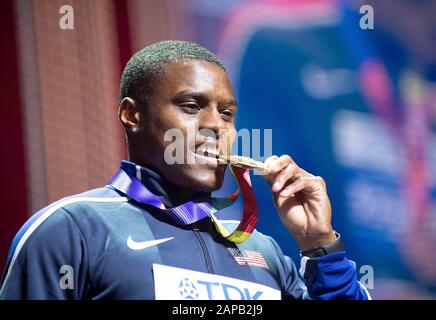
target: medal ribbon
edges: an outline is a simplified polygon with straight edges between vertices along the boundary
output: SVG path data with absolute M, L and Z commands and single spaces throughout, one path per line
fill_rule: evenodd
M 187 202 L 176 207 L 166 209 L 164 205 L 160 199 L 146 188 L 142 182 L 137 177 L 127 170 L 120 169 L 109 182 L 108 185 L 113 188 L 124 194 L 135 201 L 155 207 L 164 215 L 168 217 L 180 225 L 189 225 L 205 218 L 210 217 L 217 231 L 228 240 L 235 243 L 241 243 L 248 239 L 255 228 L 258 220 L 258 211 L 250 179 L 249 170 L 229 165 L 231 173 L 236 179 L 238 186 L 237 190 L 228 196 L 220 198 L 214 198 L 214 197 L 199 199 Z M 233 232 L 229 232 L 219 221 L 214 215 L 219 211 L 232 205 L 236 200 L 241 190 L 244 205 L 242 218 L 238 226 Z

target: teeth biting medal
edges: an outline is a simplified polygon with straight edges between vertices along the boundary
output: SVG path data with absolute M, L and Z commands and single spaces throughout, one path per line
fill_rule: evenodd
M 250 169 L 260 172 L 258 173 L 268 174 L 270 171 L 264 163 L 254 160 L 248 157 L 233 155 L 227 156 L 220 154 L 217 160 L 221 163 L 228 163 L 231 165 L 245 169 Z

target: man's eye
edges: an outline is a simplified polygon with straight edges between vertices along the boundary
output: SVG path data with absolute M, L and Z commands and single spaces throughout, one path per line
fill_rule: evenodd
M 180 104 L 180 107 L 184 109 L 186 112 L 191 113 L 195 113 L 199 111 L 200 110 L 199 106 L 195 103 L 182 103 L 184 104 Z
M 232 119 L 234 115 L 234 112 L 231 110 L 225 110 L 221 111 L 221 113 L 223 116 L 224 117 L 227 119 Z

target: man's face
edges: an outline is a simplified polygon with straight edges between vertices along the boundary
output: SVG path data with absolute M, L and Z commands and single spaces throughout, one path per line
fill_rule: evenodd
M 145 164 L 158 171 L 168 182 L 192 191 L 204 191 L 209 192 L 220 188 L 224 180 L 225 165 L 218 162 L 214 153 L 229 154 L 231 145 L 236 135 L 234 124 L 234 118 L 236 110 L 236 104 L 232 88 L 226 72 L 218 66 L 208 62 L 196 60 L 185 60 L 185 61 L 169 63 L 164 69 L 146 107 L 143 111 L 139 145 L 142 150 L 136 150 Z M 177 148 L 175 152 L 183 150 L 183 164 L 169 164 L 165 157 L 165 150 L 169 156 L 168 150 L 174 150 L 175 142 L 163 137 L 171 129 L 175 129 L 182 133 L 182 139 L 177 140 Z M 171 144 L 173 149 L 167 149 Z

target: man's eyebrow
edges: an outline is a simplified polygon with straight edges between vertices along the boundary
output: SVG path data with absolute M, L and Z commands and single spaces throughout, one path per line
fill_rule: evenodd
M 204 96 L 203 94 L 199 92 L 187 91 L 180 91 L 182 92 L 178 92 L 175 96 L 179 97 L 180 96 L 187 97 L 191 97 L 196 98 Z
M 235 99 L 224 99 L 222 102 L 222 104 L 227 105 L 234 105 L 236 108 L 238 105 Z
M 204 94 L 200 92 L 188 91 L 180 91 L 174 96 L 177 97 L 183 97 L 200 98 L 204 98 L 205 96 Z M 221 104 L 238 106 L 237 105 L 237 103 L 235 99 L 231 98 L 232 99 L 224 99 L 220 101 Z

